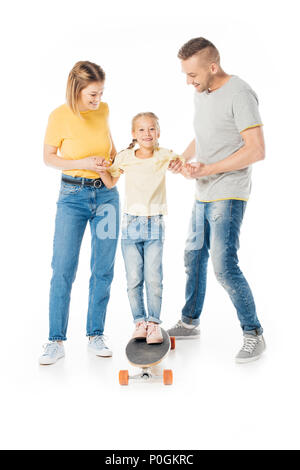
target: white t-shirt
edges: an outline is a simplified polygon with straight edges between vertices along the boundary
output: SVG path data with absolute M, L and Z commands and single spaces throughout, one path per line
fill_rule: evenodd
M 159 148 L 154 151 L 152 158 L 142 159 L 135 156 L 135 149 L 127 149 L 117 154 L 113 163 L 108 169 L 112 176 L 116 177 L 120 175 L 122 169 L 125 175 L 125 201 L 124 212 L 136 216 L 146 216 L 163 215 L 167 214 L 166 187 L 165 180 L 165 176 L 169 162 L 173 159 L 181 158 L 171 150 L 163 148 Z

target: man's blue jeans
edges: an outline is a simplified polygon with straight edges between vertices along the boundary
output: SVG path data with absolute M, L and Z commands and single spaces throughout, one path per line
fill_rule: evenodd
M 125 213 L 122 225 L 122 234 L 121 247 L 125 265 L 127 281 L 127 290 L 134 321 L 136 323 L 140 321 L 149 321 L 161 324 L 160 317 L 162 298 L 162 282 L 163 278 L 162 263 L 164 232 L 164 221 L 162 215 L 148 217 L 142 216 L 133 216 Z M 146 312 L 144 301 L 144 282 L 146 288 L 148 315 Z
M 254 334 L 261 334 L 263 331 L 256 314 L 256 309 L 252 293 L 248 284 L 238 265 L 239 233 L 246 206 L 246 201 L 232 199 L 208 203 L 196 201 L 194 206 L 190 223 L 189 233 L 185 249 L 185 265 L 187 277 L 186 290 L 186 303 L 182 311 L 182 319 L 186 324 L 199 325 L 205 296 L 207 275 L 207 266 L 210 249 L 214 271 L 218 280 L 228 293 L 235 307 L 243 331 Z
M 89 287 L 89 299 L 86 334 L 92 336 L 103 334 L 107 307 L 113 275 L 116 249 L 119 231 L 119 196 L 116 188 L 108 189 L 103 185 L 99 188 L 89 187 L 61 182 L 55 225 L 52 265 L 53 273 L 51 281 L 49 317 L 50 325 L 49 340 L 66 340 L 71 289 L 77 270 L 80 248 L 87 223 L 89 222 L 91 231 L 91 275 Z M 69 180 L 82 181 L 82 178 L 68 176 Z

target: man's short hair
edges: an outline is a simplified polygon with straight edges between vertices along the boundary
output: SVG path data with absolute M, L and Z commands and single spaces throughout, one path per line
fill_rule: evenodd
M 178 53 L 178 57 L 182 60 L 186 60 L 195 55 L 205 50 L 207 51 L 207 57 L 208 61 L 213 62 L 220 63 L 220 56 L 218 51 L 214 44 L 208 40 L 202 37 L 198 37 L 190 40 L 181 47 Z

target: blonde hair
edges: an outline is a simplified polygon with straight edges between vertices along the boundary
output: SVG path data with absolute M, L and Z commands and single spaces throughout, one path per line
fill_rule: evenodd
M 73 67 L 69 74 L 67 84 L 66 95 L 66 99 L 67 103 L 74 113 L 80 115 L 79 107 L 78 104 L 81 91 L 88 86 L 91 82 L 103 82 L 105 79 L 105 73 L 102 68 L 98 65 L 94 63 L 87 61 L 78 61 Z
M 140 113 L 139 113 L 133 117 L 132 122 L 131 128 L 133 132 L 135 129 L 135 125 L 137 120 L 142 117 L 146 117 L 154 119 L 158 130 L 160 132 L 159 119 L 153 112 L 142 112 Z M 128 147 L 127 148 L 127 149 L 131 149 L 135 147 L 137 141 L 136 139 L 132 139 L 132 141 Z M 157 146 L 158 148 L 158 144 L 157 142 Z

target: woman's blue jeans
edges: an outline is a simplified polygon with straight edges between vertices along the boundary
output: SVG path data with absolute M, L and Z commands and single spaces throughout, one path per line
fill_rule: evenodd
M 205 296 L 207 275 L 207 266 L 210 250 L 213 267 L 217 279 L 229 295 L 236 309 L 240 324 L 244 332 L 255 334 L 261 334 L 263 330 L 257 317 L 255 304 L 251 290 L 243 274 L 238 265 L 238 259 L 237 252 L 239 248 L 239 239 L 240 229 L 247 202 L 240 200 L 232 199 L 208 203 L 196 201 L 194 206 L 190 223 L 189 233 L 185 249 L 185 267 L 187 276 L 186 289 L 186 302 L 182 312 L 182 319 L 186 324 L 199 325 Z
M 113 278 L 115 256 L 119 231 L 119 195 L 116 188 L 108 189 L 103 185 L 99 188 L 89 187 L 81 185 L 73 185 L 62 181 L 57 205 L 52 264 L 53 273 L 51 281 L 49 317 L 50 325 L 49 340 L 66 340 L 69 312 L 70 297 L 72 285 L 76 275 L 81 244 L 87 223 L 89 222 L 91 231 L 91 274 L 89 286 L 89 300 L 86 332 L 87 336 L 103 335 L 107 306 L 109 300 L 111 283 Z M 68 176 L 68 180 L 82 181 L 82 178 Z

